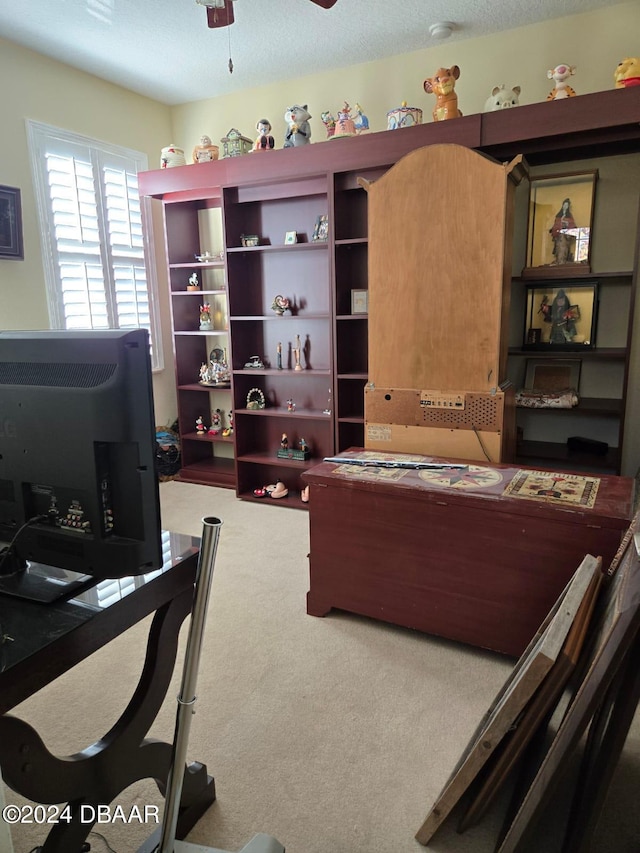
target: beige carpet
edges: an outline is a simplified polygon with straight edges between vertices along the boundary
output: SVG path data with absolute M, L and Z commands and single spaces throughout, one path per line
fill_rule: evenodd
M 513 661 L 496 655 L 336 611 L 322 619 L 306 615 L 309 540 L 307 512 L 286 507 L 237 501 L 232 491 L 168 482 L 160 486 L 164 528 L 200 536 L 202 516 L 216 515 L 223 520 L 198 685 L 198 704 L 191 731 L 189 757 L 204 762 L 216 780 L 218 799 L 188 837 L 191 842 L 237 852 L 258 831 L 277 837 L 290 853 L 466 853 L 490 853 L 501 818 L 498 809 L 475 829 L 459 835 L 447 824 L 424 849 L 413 838 L 483 715 L 513 667 Z M 145 621 L 15 710 L 46 734 L 47 746 L 64 754 L 75 752 L 100 737 L 118 717 L 139 675 L 148 625 Z M 640 819 L 636 801 L 640 783 L 640 728 L 637 717 L 593 849 L 603 853 L 639 853 Z M 153 825 L 97 827 L 117 853 L 133 853 L 154 829 Z M 172 739 L 179 671 L 152 734 L 166 740 Z M 124 806 L 162 803 L 154 784 L 146 782 L 126 791 L 117 801 Z M 42 838 L 37 827 L 21 826 L 12 830 L 16 853 L 26 853 Z M 547 820 L 527 849 L 534 853 L 562 853 L 546 836 Z M 99 837 L 90 837 L 93 852 L 108 849 Z M 7 802 L 22 802 L 12 792 L 6 791 Z

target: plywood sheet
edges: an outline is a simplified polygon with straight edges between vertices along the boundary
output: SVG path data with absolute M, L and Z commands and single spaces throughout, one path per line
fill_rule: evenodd
M 506 365 L 506 336 L 502 334 L 508 309 L 511 264 L 510 259 L 513 189 L 509 176 L 510 168 L 463 146 L 447 144 L 422 147 L 404 157 L 380 179 L 369 186 L 369 378 L 377 386 L 488 391 L 498 386 Z

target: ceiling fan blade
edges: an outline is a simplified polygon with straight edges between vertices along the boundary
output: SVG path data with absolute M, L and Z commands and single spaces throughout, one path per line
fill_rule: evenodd
M 208 28 L 219 28 L 228 26 L 234 22 L 234 17 L 233 4 L 232 0 L 224 0 L 224 8 L 217 8 L 209 6 L 206 7 L 207 15 Z
M 317 5 L 327 10 L 333 7 L 338 0 L 310 0 Z

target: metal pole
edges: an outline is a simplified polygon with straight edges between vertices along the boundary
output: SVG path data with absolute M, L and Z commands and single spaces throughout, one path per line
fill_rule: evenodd
M 195 711 L 196 696 L 195 691 L 211 583 L 222 521 L 214 517 L 202 518 L 203 528 L 201 546 L 198 561 L 190 626 L 183 668 L 181 690 L 177 700 L 178 704 L 171 762 L 167 783 L 161 839 L 158 853 L 174 853 L 175 836 L 182 790 L 191 719 Z

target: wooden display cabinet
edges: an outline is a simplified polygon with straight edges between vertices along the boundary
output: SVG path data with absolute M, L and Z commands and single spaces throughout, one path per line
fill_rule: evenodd
M 335 444 L 338 451 L 364 443 L 364 390 L 368 375 L 368 315 L 352 313 L 352 290 L 368 290 L 368 206 L 366 192 L 359 182 L 363 177 L 372 182 L 382 176 L 387 168 L 381 168 L 339 173 L 334 176 L 334 196 L 335 340 L 334 345 L 335 379 L 334 400 L 335 410 Z
M 332 385 L 332 316 L 329 241 L 311 241 L 318 216 L 328 213 L 327 177 L 321 176 L 283 184 L 265 184 L 224 189 L 224 199 L 229 291 L 230 327 L 233 344 L 233 401 L 236 442 L 237 493 L 242 498 L 253 499 L 253 491 L 280 478 L 290 491 L 286 504 L 300 506 L 301 472 L 334 450 L 332 415 L 326 413 L 328 390 Z M 287 435 L 290 448 L 297 448 L 303 438 L 311 450 L 311 460 L 282 459 L 277 456 L 283 434 Z M 264 393 L 265 409 L 247 409 L 247 397 L 253 387 Z M 289 300 L 290 308 L 282 317 L 273 308 L 274 300 L 279 294 Z M 257 246 L 242 246 L 242 236 L 253 233 L 260 239 Z M 297 243 L 285 243 L 285 233 L 296 231 Z M 263 367 L 249 367 L 255 355 Z
M 220 202 L 218 198 L 165 204 L 165 228 L 171 303 L 171 317 L 177 391 L 178 419 L 181 450 L 181 467 L 177 479 L 189 482 L 235 488 L 235 476 L 232 436 L 201 434 L 196 433 L 196 419 L 201 416 L 206 427 L 210 427 L 212 410 L 219 409 L 222 413 L 222 427 L 230 426 L 231 390 L 202 385 L 199 380 L 200 365 L 208 363 L 213 348 L 220 348 L 229 355 L 227 294 L 225 282 L 225 262 L 222 258 L 204 262 L 197 261 L 196 256 L 207 252 L 211 254 L 222 251 L 222 227 Z M 209 302 L 214 329 L 210 331 L 199 331 L 200 305 Z M 200 290 L 186 290 L 192 273 L 197 274 Z
M 615 260 L 601 258 L 602 221 L 616 222 L 620 213 L 601 206 L 607 195 L 606 164 L 627 154 L 640 155 L 640 87 L 594 93 L 563 101 L 535 104 L 394 131 L 373 132 L 347 141 L 271 151 L 268 156 L 248 156 L 139 174 L 140 193 L 160 199 L 164 205 L 183 463 L 182 478 L 219 485 L 236 485 L 239 496 L 251 498 L 253 490 L 280 477 L 297 493 L 301 473 L 323 456 L 364 444 L 364 391 L 371 367 L 367 344 L 372 314 L 351 314 L 351 290 L 368 290 L 371 258 L 367 196 L 358 179 L 375 183 L 402 157 L 425 146 L 450 143 L 481 151 L 504 163 L 521 154 L 541 174 L 581 169 L 597 168 L 600 175 L 594 220 L 592 276 L 599 281 L 600 307 L 595 351 L 582 355 L 582 376 L 587 383 L 577 412 L 549 414 L 556 426 L 579 416 L 568 434 L 602 435 L 602 428 L 616 430 L 615 451 L 603 469 L 600 459 L 584 459 L 585 469 L 619 471 L 625 414 L 637 259 L 632 258 L 637 210 L 627 215 L 625 228 L 606 239 Z M 201 296 L 183 293 L 191 271 L 209 275 L 193 255 L 216 248 L 225 250 L 225 261 L 207 286 L 212 301 L 224 295 L 216 277 L 226 269 L 230 300 L 227 351 L 233 367 L 232 391 L 211 393 L 198 384 L 198 369 L 213 344 L 211 337 L 190 328 Z M 193 436 L 194 419 L 215 400 L 215 407 L 235 413 L 235 439 L 212 441 Z M 522 351 L 523 282 L 516 280 L 512 288 L 512 317 L 517 325 L 517 337 L 509 336 L 509 377 L 516 386 L 529 354 Z M 276 346 L 281 339 L 288 360 L 288 343 L 297 335 L 311 340 L 310 369 L 276 371 Z M 560 468 L 567 464 L 566 454 L 558 440 L 526 438 L 527 463 Z M 287 432 L 293 444 L 303 435 L 313 449 L 312 459 L 307 462 L 276 459 L 281 432 Z M 201 220 L 221 211 L 225 222 L 219 247 L 203 240 Z M 277 293 L 289 297 L 297 308 L 292 317 L 276 317 L 270 306 Z M 374 364 L 382 355 L 375 338 L 399 335 L 396 318 L 393 326 L 383 321 L 372 343 Z M 637 200 L 637 164 L 615 191 Z M 246 410 L 246 394 L 259 386 L 268 401 L 265 410 Z M 313 243 L 313 231 L 319 215 L 328 215 L 328 241 Z M 419 235 L 420 245 L 438 241 L 438 228 L 426 218 Z M 245 369 L 244 364 L 255 354 L 271 366 L 260 371 Z M 389 271 L 395 285 L 407 275 L 403 267 Z M 526 242 L 526 209 L 523 223 L 516 222 L 515 232 Z M 243 246 L 241 237 L 256 234 L 259 246 Z M 298 243 L 284 246 L 287 231 L 296 231 Z M 289 396 L 297 403 L 295 413 L 285 411 Z M 464 342 L 467 332 L 452 327 L 452 334 Z M 535 412 L 526 416 L 543 422 L 547 415 Z M 233 447 L 237 450 L 237 483 L 234 474 Z M 223 347 L 224 335 L 212 336 Z M 592 164 L 575 162 L 590 157 Z
M 526 267 L 526 274 L 513 280 L 508 376 L 517 389 L 525 387 L 527 367 L 531 359 L 549 361 L 574 359 L 579 377 L 577 406 L 565 409 L 517 408 L 519 435 L 516 458 L 523 464 L 614 474 L 621 473 L 627 394 L 630 377 L 630 356 L 634 314 L 635 274 L 632 267 L 640 252 L 637 179 L 640 175 L 640 161 L 637 155 L 584 160 L 577 165 L 586 173 L 597 168 L 599 175 L 593 218 L 590 273 L 586 270 L 579 278 L 573 268 L 550 279 L 545 273 L 537 281 Z M 572 285 L 597 285 L 598 300 L 593 338 L 584 348 L 572 343 L 564 353 L 561 346 L 528 348 L 525 324 L 527 291 L 532 287 L 563 289 Z M 575 437 L 589 440 L 576 444 L 567 440 Z M 535 314 L 538 327 L 544 322 Z M 597 442 L 589 450 L 589 441 Z M 535 182 L 536 169 L 531 173 Z

